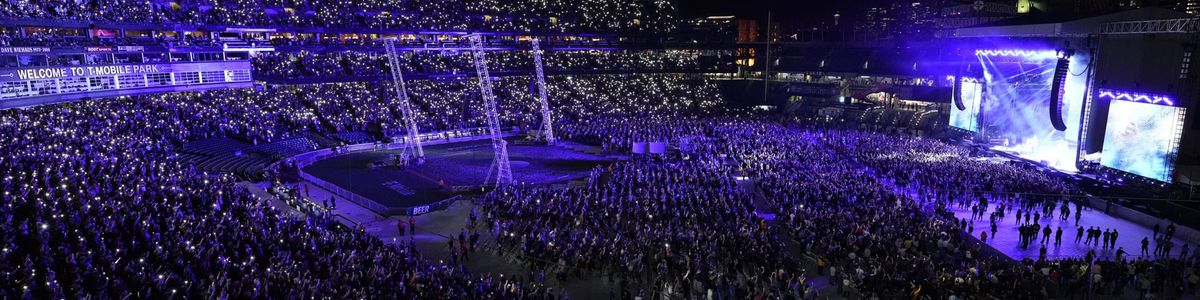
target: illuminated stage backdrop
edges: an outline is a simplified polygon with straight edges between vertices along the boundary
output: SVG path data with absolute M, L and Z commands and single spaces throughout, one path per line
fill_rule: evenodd
M 1072 172 L 1077 171 L 1079 126 L 1082 115 L 1082 104 L 1086 97 L 1089 58 L 1087 54 L 1078 54 L 1071 57 L 1069 72 L 1065 80 L 1063 99 L 1064 121 L 1068 128 L 1062 132 L 1055 129 L 1048 114 L 1051 103 L 1051 90 L 1058 56 L 1055 50 L 980 50 L 975 53 L 983 69 L 983 79 L 986 90 L 980 111 L 981 132 L 990 138 L 1004 140 L 1005 144 L 991 147 L 996 150 L 1010 153 L 1029 160 L 1040 162 L 1057 169 Z
M 978 118 L 983 91 L 982 85 L 977 79 L 969 78 L 961 78 L 961 87 L 957 92 L 960 94 L 962 101 L 966 108 L 965 110 L 959 110 L 957 106 L 953 105 L 950 114 L 950 126 L 961 129 L 977 133 L 979 124 Z
M 1111 100 L 1100 165 L 1161 181 L 1170 182 L 1179 141 L 1185 109 L 1172 106 L 1174 102 L 1168 96 L 1140 94 L 1108 90 L 1100 90 L 1097 98 Z

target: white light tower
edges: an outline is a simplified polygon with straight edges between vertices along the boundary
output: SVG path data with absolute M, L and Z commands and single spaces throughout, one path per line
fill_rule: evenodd
M 389 63 L 391 71 L 393 87 L 395 91 L 397 104 L 398 103 L 404 119 L 404 125 L 407 130 L 407 140 L 402 150 L 402 157 L 409 155 L 410 151 L 415 154 L 417 163 L 419 164 L 423 163 L 425 157 L 419 136 L 415 113 L 407 93 L 406 86 L 402 75 L 401 66 L 393 39 L 386 39 L 385 42 L 386 53 Z
M 535 66 L 536 83 L 538 90 L 538 96 L 540 100 L 543 126 L 542 127 L 543 133 L 548 144 L 554 144 L 556 141 L 552 125 L 553 121 L 547 98 L 547 90 L 544 77 L 542 54 L 539 44 L 539 40 L 535 38 L 531 40 L 532 44 L 533 55 Z
M 494 172 L 497 186 L 511 184 L 513 180 L 505 141 L 503 137 L 498 118 L 498 109 L 488 68 L 485 54 L 482 49 L 482 37 L 478 34 L 472 34 L 468 36 L 472 49 L 473 59 L 477 72 L 480 91 L 485 105 L 487 121 L 494 149 L 494 160 L 484 183 L 490 181 Z

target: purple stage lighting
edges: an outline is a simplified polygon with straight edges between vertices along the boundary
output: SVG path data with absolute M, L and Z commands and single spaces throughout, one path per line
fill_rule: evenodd
M 1169 96 L 1121 91 L 1106 89 L 1099 89 L 1099 97 L 1103 99 L 1105 98 L 1115 100 L 1121 100 L 1135 102 L 1142 102 L 1146 103 L 1170 106 L 1175 106 L 1174 101 Z
M 976 52 L 982 74 L 984 92 L 978 120 L 980 132 L 994 140 L 1006 140 L 1007 144 L 992 145 L 991 149 L 1012 154 L 1028 160 L 1043 163 L 1056 169 L 1071 172 L 1077 172 L 1079 126 L 1072 126 L 1083 118 L 1082 103 L 1087 94 L 1087 55 L 1071 54 L 1068 49 L 1057 50 L 1049 45 L 1017 44 L 999 44 L 991 46 L 981 46 Z
M 1004 56 L 1015 57 L 1017 56 L 1029 58 L 1055 58 L 1059 56 L 1059 52 L 1054 50 L 1030 50 L 1008 49 L 982 49 L 974 51 L 977 56 Z

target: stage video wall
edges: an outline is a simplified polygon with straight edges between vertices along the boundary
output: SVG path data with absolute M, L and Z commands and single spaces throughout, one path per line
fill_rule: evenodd
M 965 107 L 965 109 L 960 110 L 957 105 L 953 105 L 950 114 L 950 126 L 961 129 L 973 132 L 978 132 L 978 119 L 980 107 L 983 95 L 983 86 L 978 80 L 970 78 L 961 78 L 961 86 L 958 92 Z
M 1008 53 L 989 53 L 977 55 L 983 74 L 983 81 L 987 91 L 984 95 L 980 111 L 981 131 L 989 138 L 1005 141 L 1000 145 L 992 146 L 996 150 L 1011 153 L 1020 157 L 1045 164 L 1056 169 L 1072 172 L 1077 171 L 1076 164 L 1080 122 L 1083 114 L 1082 105 L 1087 93 L 1087 71 L 1089 60 L 1086 54 L 1077 54 L 1070 58 L 1069 72 L 1065 80 L 1062 103 L 1063 119 L 1067 126 L 1067 130 L 1059 131 L 1055 129 L 1049 116 L 1051 101 L 1051 91 L 1058 58 L 1053 50 L 1040 50 L 1036 51 Z
M 1149 103 L 1113 100 L 1110 107 L 1101 157 L 1101 165 L 1164 182 L 1171 182 L 1174 161 L 1178 148 L 1179 123 L 1184 112 L 1184 108 Z

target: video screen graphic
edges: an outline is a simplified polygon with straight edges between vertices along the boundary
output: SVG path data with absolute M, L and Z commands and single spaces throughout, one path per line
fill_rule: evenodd
M 981 83 L 977 80 L 970 78 L 961 78 L 961 87 L 958 91 L 966 108 L 965 110 L 959 110 L 958 107 L 952 105 L 950 116 L 950 126 L 961 129 L 973 132 L 978 132 L 978 118 L 981 101 L 983 96 L 982 94 L 983 88 Z
M 1179 122 L 1184 109 L 1176 107 L 1119 100 L 1113 100 L 1110 107 L 1101 157 L 1101 165 L 1161 181 L 1170 182 L 1174 159 L 1178 150 L 1177 139 Z
M 1070 58 L 1069 73 L 1064 80 L 1064 89 L 1062 101 L 1063 115 L 1067 128 L 1062 131 L 1056 130 L 1048 114 L 1051 104 L 1051 94 L 1058 57 L 1054 50 L 1031 50 L 1025 51 L 1013 50 L 1009 51 L 982 51 L 977 53 L 983 73 L 983 82 L 987 90 L 979 110 L 979 130 L 991 139 L 1004 141 L 1002 145 L 992 145 L 991 149 L 1010 153 L 1029 160 L 1041 163 L 1053 168 L 1069 172 L 1077 171 L 1079 124 L 1083 114 L 1082 105 L 1087 93 L 1087 69 L 1089 60 L 1087 54 L 1077 54 Z

